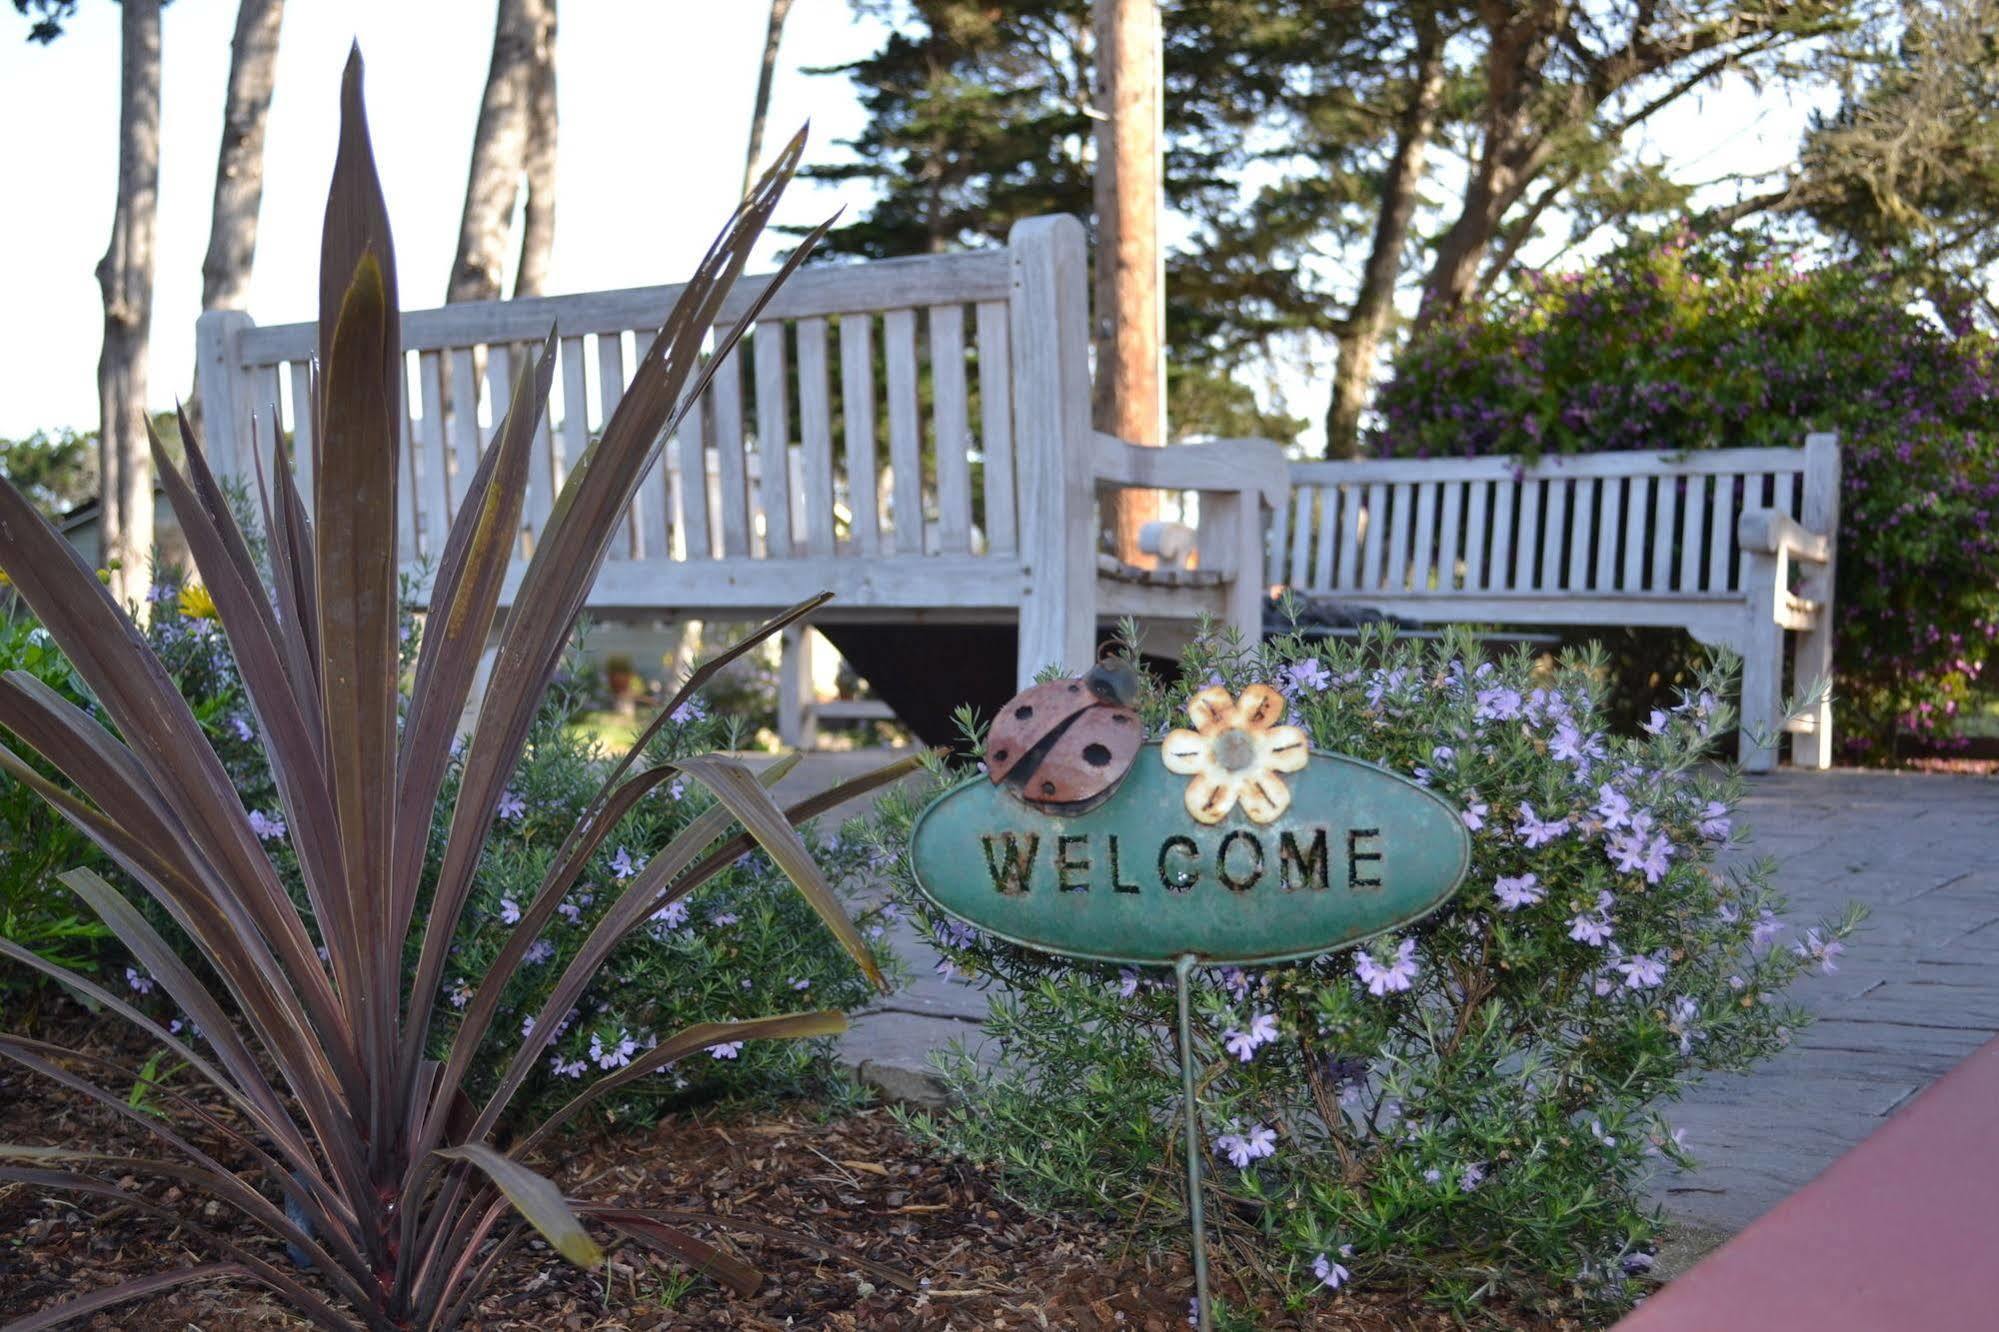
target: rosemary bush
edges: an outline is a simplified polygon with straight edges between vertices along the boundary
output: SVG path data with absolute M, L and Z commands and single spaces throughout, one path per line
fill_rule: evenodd
M 1781 1049 L 1804 1019 L 1782 994 L 1805 971 L 1832 967 L 1858 916 L 1808 929 L 1786 923 L 1766 866 L 1718 873 L 1715 852 L 1735 836 L 1736 781 L 1706 760 L 1712 738 L 1730 726 L 1726 681 L 1711 675 L 1636 738 L 1607 735 L 1601 718 L 1602 661 L 1583 656 L 1547 669 L 1521 654 L 1483 662 L 1471 637 L 1455 634 L 1429 648 L 1383 639 L 1319 648 L 1288 637 L 1251 654 L 1196 647 L 1175 686 L 1148 685 L 1143 705 L 1150 734 L 1182 723 L 1188 694 L 1210 682 L 1279 684 L 1317 747 L 1357 755 L 1424 782 L 1459 806 L 1473 839 L 1470 873 L 1454 901 L 1409 931 L 1304 963 L 1196 973 L 1195 1020 L 1211 1226 L 1225 1270 L 1257 1286 L 1279 1285 L 1302 1307 L 1350 1281 L 1412 1283 L 1462 1312 L 1493 1299 L 1577 1311 L 1626 1304 L 1659 1224 L 1641 1198 L 1645 1177 L 1664 1162 L 1688 1159 L 1662 1108 L 1706 1071 L 1743 1069 Z M 1174 1003 L 1171 974 L 1063 961 L 1003 944 L 936 913 L 909 886 L 907 858 L 897 862 L 910 905 L 934 933 L 950 969 L 997 981 L 987 1020 L 991 1064 L 958 1051 L 942 1059 L 955 1107 L 914 1124 L 934 1141 L 994 1169 L 1003 1186 L 1029 1206 L 1088 1205 L 1168 1228 L 1185 1224 Z M 881 847 L 899 847 L 922 797 L 890 797 L 881 808 Z

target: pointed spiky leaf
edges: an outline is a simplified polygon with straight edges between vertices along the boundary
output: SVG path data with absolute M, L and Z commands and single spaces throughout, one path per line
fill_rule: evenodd
M 529 1223 L 534 1226 L 565 1259 L 586 1270 L 600 1266 L 604 1260 L 602 1251 L 570 1209 L 558 1188 L 547 1178 L 483 1143 L 468 1143 L 436 1152 L 442 1158 L 467 1161 L 485 1173 Z

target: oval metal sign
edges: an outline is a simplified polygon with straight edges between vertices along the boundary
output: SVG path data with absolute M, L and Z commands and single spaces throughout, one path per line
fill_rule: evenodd
M 1164 966 L 1189 953 L 1210 962 L 1266 963 L 1314 956 L 1418 920 L 1449 900 L 1467 872 L 1471 839 L 1457 811 L 1439 796 L 1408 779 L 1349 756 L 1317 751 L 1282 778 L 1289 800 L 1263 823 L 1247 798 L 1209 821 L 1194 814 L 1201 797 L 1189 798 L 1189 777 L 1171 772 L 1160 742 L 1147 743 L 1109 800 L 1084 813 L 1062 814 L 1036 808 L 981 775 L 943 792 L 923 813 L 912 832 L 912 849 L 919 887 L 942 910 L 1004 940 L 1079 959 Z

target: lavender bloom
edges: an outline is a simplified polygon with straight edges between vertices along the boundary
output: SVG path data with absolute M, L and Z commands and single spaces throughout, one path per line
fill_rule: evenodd
M 1537 875 L 1531 872 L 1519 876 L 1501 877 L 1496 880 L 1494 890 L 1496 897 L 1504 909 L 1512 911 L 1541 902 L 1545 897 L 1545 891 L 1539 886 Z
M 1266 1126 L 1258 1125 L 1241 1134 L 1231 1132 L 1218 1136 L 1215 1141 L 1217 1151 L 1226 1156 L 1237 1169 L 1246 1169 L 1252 1161 L 1269 1157 L 1275 1153 L 1276 1134 L 1274 1130 Z
M 739 918 L 737 914 L 729 912 L 718 912 L 711 915 L 709 919 L 711 925 L 718 927 L 724 927 L 738 923 Z
M 1392 992 L 1408 991 L 1419 967 L 1415 958 L 1415 940 L 1403 938 L 1397 946 L 1393 961 L 1383 967 L 1371 949 L 1361 949 L 1356 953 L 1355 974 L 1367 986 L 1370 994 L 1380 997 Z
M 1332 685 L 1332 676 L 1323 664 L 1314 658 L 1287 666 L 1282 673 L 1285 684 L 1291 691 L 1321 693 Z
M 248 821 L 252 831 L 260 840 L 267 841 L 284 838 L 288 830 L 282 818 L 276 815 L 268 815 L 258 810 L 249 811 Z
M 500 904 L 499 918 L 502 924 L 509 926 L 516 925 L 521 918 L 521 911 L 518 905 L 512 898 L 502 897 Z
M 1762 911 L 1757 921 L 1752 925 L 1751 934 L 1752 949 L 1759 953 L 1767 951 L 1773 944 L 1776 936 L 1787 928 L 1787 924 L 1774 916 L 1768 909 Z
M 124 969 L 128 985 L 134 992 L 141 994 L 149 994 L 155 989 L 155 982 L 143 973 L 129 966 Z
M 1482 1182 L 1486 1176 L 1486 1170 L 1483 1163 L 1474 1162 L 1466 1165 L 1459 1176 L 1458 1187 L 1463 1194 L 1473 1192 Z
M 1489 812 L 1488 804 L 1474 797 L 1467 800 L 1465 809 L 1461 811 L 1460 818 L 1468 830 L 1477 831 L 1485 827 L 1485 817 Z
M 1559 723 L 1551 744 L 1550 754 L 1558 760 L 1572 763 L 1585 771 L 1593 760 L 1603 756 L 1602 737 L 1595 734 L 1584 735 L 1571 719 L 1563 718 Z
M 1726 840 L 1732 829 L 1732 823 L 1727 806 L 1719 801 L 1712 801 L 1707 803 L 1699 818 L 1698 830 L 1703 837 L 1715 841 Z
M 1625 827 L 1630 823 L 1632 807 L 1628 798 L 1608 783 L 1599 786 L 1599 799 L 1594 811 L 1606 829 L 1613 830 Z
M 538 939 L 526 950 L 522 960 L 527 964 L 537 966 L 546 963 L 555 956 L 555 948 L 548 940 Z
M 1667 969 L 1665 955 L 1663 951 L 1653 955 L 1633 954 L 1622 958 L 1615 963 L 1616 969 L 1623 974 L 1625 987 L 1631 989 L 1654 988 L 1662 983 Z
M 633 877 L 644 864 L 643 858 L 635 860 L 627 848 L 620 844 L 611 862 L 610 868 L 616 879 L 622 882 Z
M 590 1057 L 605 1071 L 629 1064 L 632 1055 L 637 1051 L 637 1044 L 626 1030 L 621 1029 L 618 1041 L 608 1046 L 603 1043 L 599 1035 L 593 1034 L 590 1041 Z
M 254 740 L 254 732 L 248 721 L 240 715 L 230 718 L 232 728 L 237 738 L 241 741 L 248 742 Z
M 510 789 L 505 791 L 496 806 L 496 816 L 505 822 L 520 822 L 524 817 L 526 808 L 524 797 Z
M 1476 695 L 1475 718 L 1481 720 L 1510 720 L 1521 715 L 1524 700 L 1518 691 L 1504 686 L 1480 689 Z
M 1655 709 L 1650 712 L 1649 720 L 1642 725 L 1642 729 L 1648 734 L 1656 736 L 1662 733 L 1669 723 L 1668 714 L 1661 710 Z
M 1822 940 L 1818 929 L 1809 929 L 1804 940 L 1793 945 L 1793 949 L 1800 957 L 1817 960 L 1825 974 L 1837 973 L 1838 967 L 1835 960 L 1845 950 L 1845 944 L 1836 940 Z
M 1541 819 L 1530 804 L 1521 805 L 1522 818 L 1514 830 L 1527 848 L 1533 849 L 1547 844 L 1569 831 L 1568 818 L 1550 821 Z
M 1323 1252 L 1315 1257 L 1312 1269 L 1316 1278 L 1329 1289 L 1337 1290 L 1352 1277 L 1347 1268 L 1339 1262 L 1332 1260 Z M 1340 1258 L 1351 1257 L 1351 1245 L 1341 1246 L 1339 1253 Z
M 551 1057 L 551 1069 L 556 1075 L 573 1079 L 580 1079 L 588 1066 L 581 1060 L 566 1062 L 557 1054 Z
M 671 712 L 670 720 L 677 725 L 687 725 L 704 719 L 707 715 L 705 705 L 697 698 L 691 697 Z
M 812 982 L 809 978 L 794 977 L 789 979 L 788 983 L 794 991 L 804 991 L 810 989 Z
M 1580 913 L 1571 918 L 1569 937 L 1595 947 L 1602 947 L 1610 941 L 1613 930 L 1609 909 L 1613 900 L 1609 892 L 1600 892 L 1597 909 L 1594 913 Z
M 713 1059 L 720 1060 L 732 1060 L 738 1058 L 744 1042 L 739 1041 L 724 1042 L 711 1047 L 710 1054 Z
M 1251 1061 L 1260 1043 L 1249 1033 L 1239 1030 L 1232 1029 L 1224 1034 L 1224 1046 L 1244 1063 Z
M 1123 968 L 1120 972 L 1118 991 L 1120 998 L 1129 999 L 1137 993 L 1140 985 L 1140 979 L 1138 973 L 1132 968 Z
M 654 924 L 667 930 L 673 930 L 684 924 L 690 911 L 684 900 L 675 900 L 653 912 L 650 918 Z

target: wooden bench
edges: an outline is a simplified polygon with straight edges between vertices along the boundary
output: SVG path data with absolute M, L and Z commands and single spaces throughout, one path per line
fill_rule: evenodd
M 1800 685 L 1826 677 L 1831 668 L 1840 457 L 1835 436 L 1813 434 L 1801 448 L 1719 450 L 1682 454 L 1624 452 L 1547 458 L 1527 468 L 1505 458 L 1343 461 L 1292 465 L 1292 502 L 1276 523 L 1268 577 L 1298 593 L 1421 620 L 1523 625 L 1669 626 L 1686 628 L 1699 642 L 1735 650 L 1743 658 L 1741 763 L 1749 771 L 1767 771 L 1777 762 L 1775 745 L 1757 744 L 1781 724 L 1787 633 L 1796 634 L 1793 675 Z M 1788 726 L 1796 766 L 1826 768 L 1832 757 L 1832 703 L 1824 696 Z
M 837 594 L 818 622 L 1018 625 L 1014 677 L 1022 685 L 1047 664 L 1081 670 L 1094 658 L 1100 623 L 1125 615 L 1184 629 L 1205 614 L 1252 637 L 1259 633 L 1266 512 L 1285 503 L 1288 483 L 1281 451 L 1262 440 L 1141 449 L 1091 430 L 1085 237 L 1074 218 L 1048 216 L 1018 223 L 1003 250 L 804 269 L 787 282 L 666 445 L 588 599 L 596 617 L 754 619 L 827 589 Z M 506 397 L 526 343 L 561 332 L 553 396 L 536 444 L 521 540 L 527 554 L 567 473 L 624 391 L 631 368 L 680 290 L 671 286 L 443 307 L 402 316 L 409 380 L 400 538 L 406 570 L 421 582 Z M 314 325 L 258 326 L 244 313 L 216 312 L 199 322 L 200 381 L 217 471 L 249 476 L 253 417 L 264 449 L 283 430 L 302 474 L 313 465 L 306 399 Z M 1203 582 L 1174 584 L 1098 576 L 1095 495 L 1100 486 L 1198 492 Z M 746 278 L 723 309 L 723 324 L 740 317 L 764 279 Z M 801 729 L 811 724 L 794 697 L 787 704 Z

